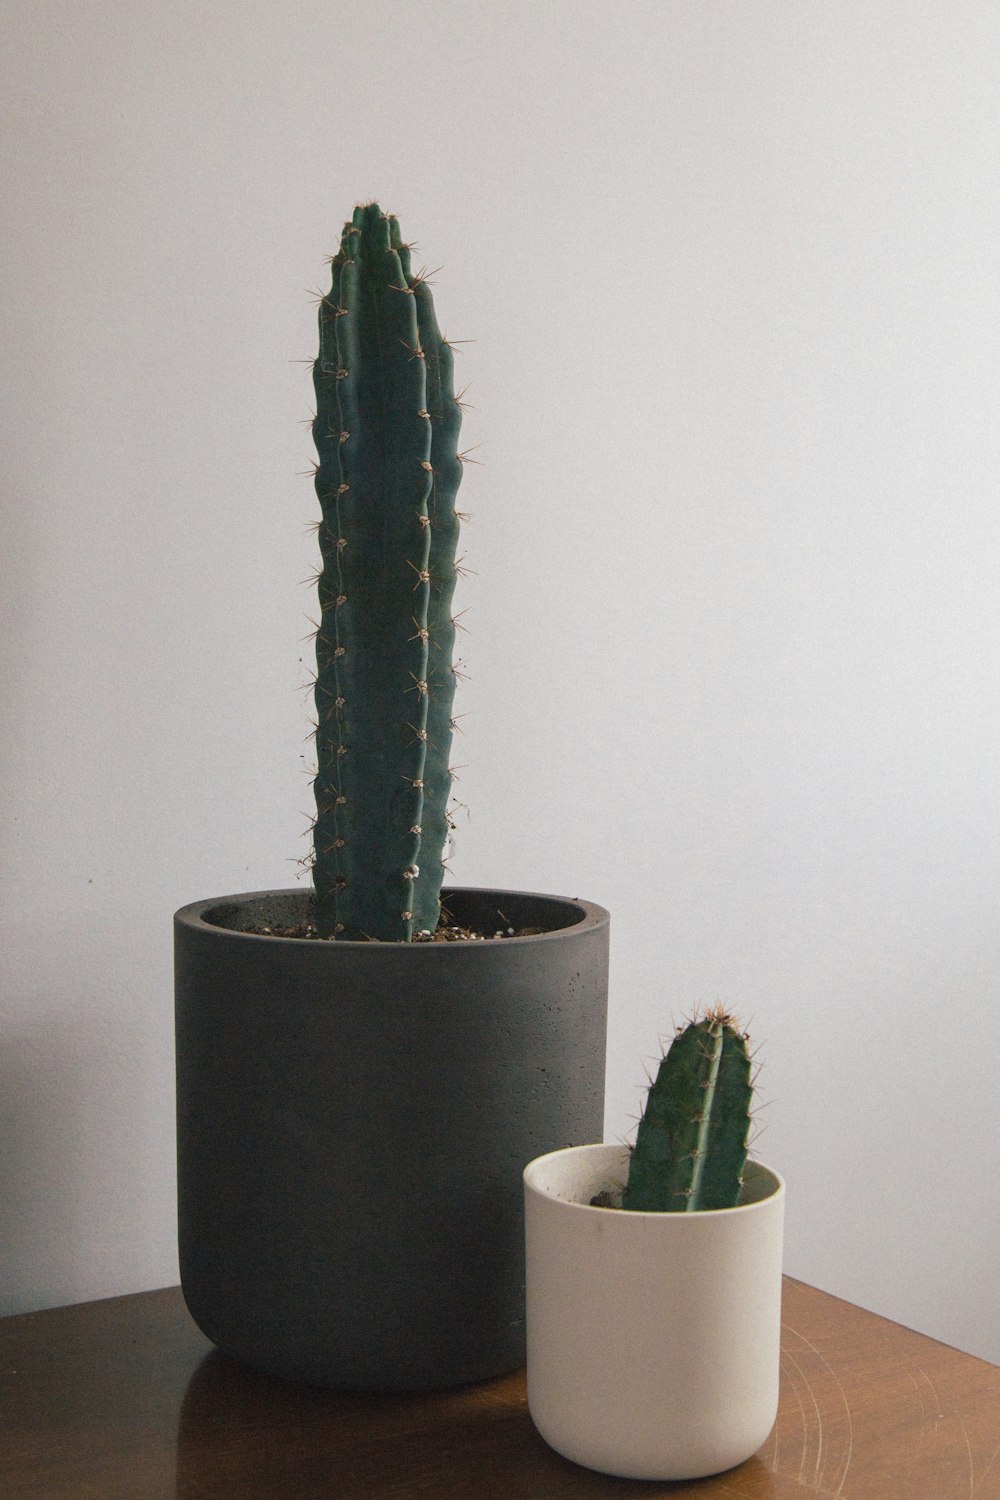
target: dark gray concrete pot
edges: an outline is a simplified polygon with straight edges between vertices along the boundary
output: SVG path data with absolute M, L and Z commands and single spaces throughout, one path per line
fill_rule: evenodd
M 587 902 L 531 894 L 468 889 L 446 893 L 455 920 L 484 932 L 505 926 L 546 928 L 539 936 L 450 944 L 325 943 L 250 934 L 246 927 L 301 921 L 311 894 L 298 889 L 221 897 L 184 907 L 175 917 L 179 1249 L 184 1296 L 195 1322 L 222 1349 L 266 1371 L 319 1384 L 388 1391 L 427 1389 L 485 1379 L 516 1367 L 524 1360 L 523 1167 L 538 1154 L 602 1138 L 609 926 L 608 912 Z

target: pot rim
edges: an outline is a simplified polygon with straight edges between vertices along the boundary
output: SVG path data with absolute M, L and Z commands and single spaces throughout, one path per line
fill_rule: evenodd
M 703 1222 L 721 1217 L 742 1216 L 767 1209 L 785 1196 L 785 1180 L 777 1171 L 760 1160 L 748 1158 L 747 1164 L 769 1175 L 776 1185 L 766 1195 L 751 1202 L 720 1209 L 702 1209 L 688 1213 L 640 1210 L 598 1206 L 572 1198 L 565 1198 L 541 1186 L 534 1180 L 543 1166 L 557 1158 L 577 1157 L 597 1152 L 606 1153 L 613 1159 L 627 1158 L 628 1145 L 614 1142 L 597 1142 L 569 1146 L 537 1157 L 526 1165 L 522 1175 L 525 1189 L 539 1199 L 563 1209 L 589 1215 L 611 1216 L 615 1220 L 641 1221 L 645 1220 L 666 1221 L 675 1225 Z
M 377 941 L 359 939 L 311 940 L 274 934 L 245 932 L 208 921 L 205 914 L 212 909 L 277 897 L 300 896 L 308 899 L 313 893 L 310 888 L 298 887 L 273 888 L 205 898 L 186 904 L 174 913 L 174 925 L 194 929 L 205 935 L 228 941 L 241 940 L 256 943 L 292 945 L 298 949 L 359 951 L 368 953 L 386 950 L 441 953 L 447 951 L 470 952 L 501 942 L 505 949 L 511 945 L 534 944 L 605 926 L 610 923 L 610 913 L 604 907 L 580 898 L 500 887 L 458 886 L 443 887 L 442 896 L 458 894 L 491 898 L 514 897 L 578 908 L 581 914 L 578 920 L 544 932 L 501 938 L 485 937 L 474 942 L 431 942 Z

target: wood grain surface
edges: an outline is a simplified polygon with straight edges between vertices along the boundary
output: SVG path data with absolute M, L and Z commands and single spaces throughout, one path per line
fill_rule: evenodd
M 7 1500 L 361 1500 L 596 1500 L 667 1496 L 791 1500 L 817 1495 L 847 1500 L 1000 1500 L 1000 1370 L 786 1277 L 784 1292 L 781 1405 L 774 1433 L 757 1457 L 719 1477 L 695 1483 L 626 1482 L 588 1472 L 558 1457 L 537 1436 L 527 1412 L 523 1373 L 432 1396 L 382 1397 L 309 1389 L 262 1376 L 213 1351 L 188 1316 L 176 1288 L 0 1320 L 0 1494 Z

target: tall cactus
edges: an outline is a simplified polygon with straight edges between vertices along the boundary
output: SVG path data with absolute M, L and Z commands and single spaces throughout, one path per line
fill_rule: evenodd
M 453 352 L 438 327 L 429 285 L 412 267 L 396 219 L 371 203 L 356 208 L 332 262 L 332 285 L 319 310 L 319 353 L 313 368 L 317 410 L 312 429 L 318 457 L 315 482 L 322 513 L 315 696 L 317 724 L 316 820 L 314 830 L 315 921 L 321 936 L 405 941 L 438 925 L 443 852 L 447 834 L 454 686 L 452 597 L 455 583 L 458 524 L 454 503 L 463 468 L 456 444 L 462 413 L 453 389 Z
M 651 1086 L 630 1159 L 628 1180 L 622 1199 L 623 1209 L 668 1212 L 729 1208 L 738 1203 L 747 1150 L 752 1084 L 746 1037 L 728 1013 L 718 1007 L 682 1030 L 674 1039 Z

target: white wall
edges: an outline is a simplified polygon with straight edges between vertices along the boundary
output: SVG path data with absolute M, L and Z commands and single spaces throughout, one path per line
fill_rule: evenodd
M 1000 445 L 997 275 L 1000 24 L 991 0 L 503 0 L 499 3 L 7 0 L 3 71 L 2 596 L 3 981 L 0 996 L 0 1309 L 8 1312 L 174 1281 L 170 913 L 185 900 L 292 881 L 309 803 L 303 665 L 312 560 L 308 364 L 315 342 L 310 297 L 355 200 L 378 196 L 439 273 L 437 304 L 472 386 L 467 432 L 485 463 L 466 477 L 469 624 L 461 794 L 474 810 L 454 865 L 457 880 L 587 895 L 614 910 L 608 1134 L 624 1131 L 655 1036 L 698 1001 L 727 1000 L 765 1045 L 763 1155 L 789 1178 L 788 1270 L 935 1335 L 1000 1361 L 997 1017 L 1000 873 Z

